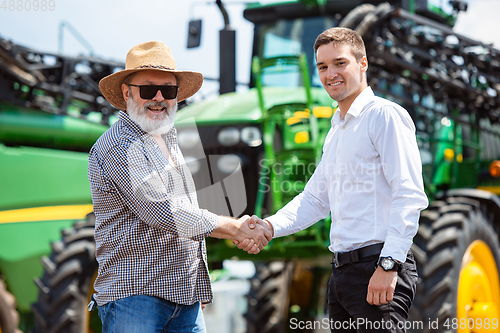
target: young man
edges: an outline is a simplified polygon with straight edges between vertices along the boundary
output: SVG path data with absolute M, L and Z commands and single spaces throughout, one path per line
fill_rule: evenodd
M 428 201 L 424 192 L 420 158 L 415 135 L 415 127 L 411 118 L 405 109 L 394 103 L 376 96 L 367 84 L 366 74 L 368 66 L 365 47 L 361 37 L 355 31 L 344 28 L 332 28 L 319 35 L 314 46 L 319 75 L 324 88 L 332 98 L 338 102 L 339 107 L 332 119 L 332 126 L 325 141 L 322 159 L 303 192 L 275 214 L 267 219 L 275 237 L 285 236 L 306 228 L 331 213 L 332 220 L 329 249 L 333 252 L 332 273 L 328 288 L 328 303 L 331 328 L 340 327 L 347 332 L 403 332 L 409 309 L 415 293 L 417 278 L 416 266 L 410 248 L 413 238 L 417 231 L 420 211 L 427 206 Z M 248 241 L 244 241 L 238 247 L 245 248 Z
M 103 78 L 99 85 L 104 97 L 114 106 L 120 109 L 119 120 L 100 137 L 90 152 L 88 174 L 96 219 L 95 235 L 97 259 L 99 266 L 94 295 L 103 325 L 103 332 L 143 333 L 154 332 L 205 332 L 205 327 L 200 305 L 211 302 L 212 296 L 206 256 L 205 236 L 239 240 L 252 239 L 250 253 L 258 253 L 271 238 L 270 231 L 259 225 L 256 231 L 248 229 L 248 215 L 238 220 L 216 215 L 198 207 L 194 183 L 177 144 L 176 131 L 173 126 L 178 102 L 192 96 L 201 86 L 203 78 L 200 73 L 176 70 L 174 58 L 166 45 L 160 42 L 148 42 L 132 47 L 126 58 L 126 69 Z

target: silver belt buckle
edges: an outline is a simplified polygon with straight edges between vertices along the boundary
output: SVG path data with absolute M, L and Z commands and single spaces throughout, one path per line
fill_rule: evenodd
M 338 253 L 340 252 L 334 252 L 334 267 L 337 268 L 341 266 L 339 263 L 338 258 Z

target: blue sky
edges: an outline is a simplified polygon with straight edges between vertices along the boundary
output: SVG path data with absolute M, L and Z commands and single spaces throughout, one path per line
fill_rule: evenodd
M 58 34 L 59 26 L 62 21 L 68 21 L 91 45 L 96 55 L 103 58 L 124 61 L 125 55 L 132 46 L 148 40 L 162 40 L 173 50 L 178 68 L 200 71 L 207 77 L 218 77 L 218 32 L 223 26 L 222 16 L 213 1 L 189 0 L 141 0 L 88 0 L 84 1 L 60 0 L 50 0 L 56 9 L 43 11 L 9 10 L 7 1 L 7 9 L 0 8 L 0 36 L 29 47 L 50 52 L 58 52 Z M 500 0 L 469 0 L 469 10 L 459 18 L 455 30 L 464 35 L 500 47 L 500 22 L 497 17 L 500 12 Z M 225 0 L 230 17 L 232 27 L 237 33 L 237 82 L 248 83 L 253 33 L 253 26 L 243 18 L 242 13 L 245 6 L 241 1 Z M 187 27 L 189 19 L 203 19 L 203 30 L 201 47 L 187 50 Z M 84 54 L 89 52 L 65 29 L 63 48 L 63 53 L 71 55 Z M 201 90 L 201 95 L 209 95 L 218 90 L 218 85 L 207 82 Z M 449 0 L 430 0 L 436 3 L 447 3 Z M 267 3 L 276 1 L 265 0 L 260 3 Z M 25 3 L 36 0 L 20 0 Z

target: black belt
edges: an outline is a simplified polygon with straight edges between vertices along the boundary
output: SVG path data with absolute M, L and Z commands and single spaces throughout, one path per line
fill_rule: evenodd
M 370 256 L 379 255 L 383 247 L 384 243 L 378 243 L 347 252 L 334 252 L 332 255 L 332 263 L 335 267 L 339 267 L 348 264 L 357 262 L 365 258 Z

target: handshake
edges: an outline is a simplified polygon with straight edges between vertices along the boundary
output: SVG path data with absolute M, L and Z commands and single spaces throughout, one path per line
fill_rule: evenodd
M 274 232 L 272 225 L 267 221 L 261 219 L 255 215 L 251 216 L 245 215 L 238 219 L 220 216 L 218 218 L 217 227 L 210 235 L 211 237 L 218 238 L 231 239 L 237 247 L 251 254 L 258 254 L 268 243 L 272 239 Z

